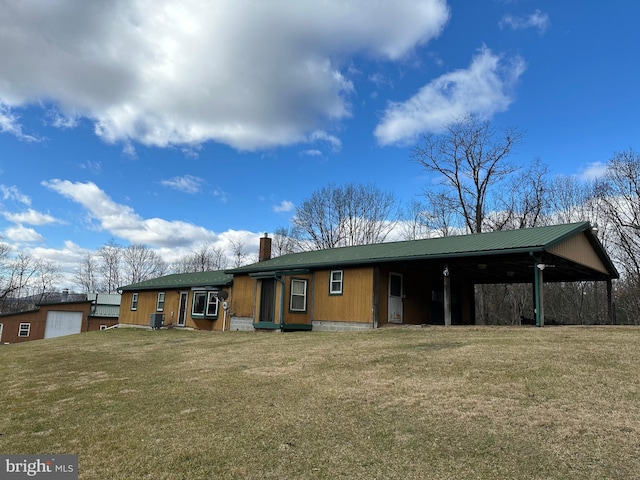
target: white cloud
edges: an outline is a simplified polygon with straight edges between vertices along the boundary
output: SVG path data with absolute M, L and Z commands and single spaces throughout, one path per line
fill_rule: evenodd
M 2 105 L 2 99 L 0 96 L 0 133 L 5 133 L 10 134 L 24 141 L 39 141 L 38 137 L 24 133 L 19 122 L 19 118 L 16 114 L 12 112 L 10 108 Z
M 473 59 L 469 67 L 444 74 L 423 87 L 412 97 L 404 102 L 390 102 L 374 132 L 380 145 L 412 143 L 422 132 L 439 132 L 457 118 L 472 115 L 488 119 L 496 113 L 506 110 L 513 100 L 511 91 L 526 68 L 524 60 L 517 56 L 506 60 L 492 53 L 490 49 L 483 47 Z
M 513 30 L 518 30 L 532 28 L 537 29 L 540 35 L 544 34 L 550 25 L 550 19 L 548 14 L 544 13 L 537 9 L 532 14 L 522 17 L 511 15 L 506 15 L 500 20 L 499 24 L 501 28 L 509 27 Z
M 338 152 L 342 147 L 342 143 L 340 139 L 333 135 L 329 134 L 325 131 L 320 130 L 316 130 L 309 135 L 308 142 L 324 142 L 328 144 L 334 152 Z
M 308 149 L 301 152 L 303 155 L 312 156 L 321 156 L 322 154 L 322 152 L 320 150 L 316 149 Z
M 216 197 L 221 203 L 225 203 L 225 205 L 228 201 L 227 193 L 224 191 L 219 189 L 215 189 L 212 193 L 214 197 Z
M 276 205 L 274 205 L 273 210 L 277 213 L 285 212 L 289 212 L 293 210 L 294 209 L 294 205 L 291 201 L 283 200 L 280 204 Z
M 108 142 L 122 142 L 125 154 L 134 155 L 133 141 L 155 146 L 194 145 L 213 140 L 245 151 L 307 141 L 310 132 L 324 129 L 350 115 L 349 97 L 354 87 L 348 76 L 352 60 L 361 56 L 395 62 L 439 35 L 448 21 L 450 12 L 445 0 L 307 0 L 294 3 L 290 0 L 214 2 L 203 0 L 121 0 L 102 2 L 26 0 L 1 4 L 0 11 L 0 130 L 24 136 L 14 112 L 23 105 L 43 105 L 56 112 L 54 124 L 71 128 L 78 119 L 86 118 L 94 123 L 96 134 Z
M 3 213 L 6 219 L 12 222 L 20 224 L 43 225 L 55 223 L 59 223 L 60 221 L 54 217 L 48 214 L 38 212 L 32 209 L 28 209 L 26 212 L 16 213 L 9 213 L 7 212 Z
M 31 200 L 28 196 L 21 193 L 16 186 L 10 186 L 0 185 L 0 192 L 2 195 L 3 200 L 11 200 L 28 206 L 31 205 Z
M 201 191 L 201 186 L 203 182 L 201 178 L 189 175 L 183 175 L 185 176 L 176 177 L 166 180 L 162 180 L 161 183 L 164 186 L 187 193 L 197 193 Z
M 583 180 L 589 181 L 598 179 L 602 177 L 605 173 L 607 169 L 607 164 L 602 162 L 593 162 L 587 165 L 587 167 L 580 173 L 579 177 Z
M 18 225 L 16 226 L 7 228 L 4 232 L 4 236 L 11 241 L 21 243 L 26 243 L 39 242 L 44 241 L 44 237 L 31 228 L 24 227 L 23 225 Z
M 151 246 L 162 247 L 174 247 L 206 242 L 215 242 L 216 234 L 204 228 L 183 221 L 169 221 L 158 218 L 143 219 L 130 207 L 116 203 L 108 195 L 92 182 L 85 183 L 54 179 L 42 184 L 48 188 L 81 205 L 88 211 L 90 218 L 97 221 L 100 229 L 108 232 L 117 237 L 122 238 L 132 243 L 139 243 Z

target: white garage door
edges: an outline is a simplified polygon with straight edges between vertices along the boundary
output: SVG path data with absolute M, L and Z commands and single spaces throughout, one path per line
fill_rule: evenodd
M 49 311 L 47 315 L 45 331 L 45 339 L 79 333 L 81 332 L 82 318 L 82 312 L 53 311 Z

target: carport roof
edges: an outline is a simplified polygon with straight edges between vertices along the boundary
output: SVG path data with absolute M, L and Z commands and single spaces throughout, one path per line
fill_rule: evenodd
M 589 243 L 607 271 L 610 278 L 618 278 L 618 272 L 599 241 L 593 233 L 589 221 L 567 224 L 466 235 L 355 246 L 288 254 L 273 259 L 226 271 L 233 274 L 256 274 L 270 272 L 292 271 L 306 269 L 334 268 L 343 266 L 426 260 L 450 260 L 477 257 L 481 258 L 497 256 L 509 257 L 541 254 L 573 236 L 584 233 Z

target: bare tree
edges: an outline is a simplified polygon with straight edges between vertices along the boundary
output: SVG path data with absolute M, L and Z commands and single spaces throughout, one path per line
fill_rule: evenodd
M 392 193 L 384 192 L 372 185 L 363 185 L 353 183 L 342 186 L 329 185 L 316 191 L 297 208 L 293 221 L 293 230 L 302 250 L 313 250 L 383 242 L 397 222 L 398 216 L 395 198 Z
M 85 293 L 100 293 L 100 288 L 98 280 L 98 271 L 99 267 L 96 260 L 95 255 L 91 252 L 87 252 L 82 261 L 76 268 L 74 272 L 74 283 Z
M 38 259 L 36 263 L 37 274 L 34 280 L 32 290 L 36 303 L 41 303 L 47 301 L 56 291 L 56 285 L 61 278 L 60 269 L 55 263 L 44 259 Z
M 131 284 L 140 282 L 146 280 L 164 275 L 168 268 L 166 262 L 154 251 L 145 245 L 139 244 L 132 244 L 122 250 L 122 260 L 124 276 L 123 277 L 126 283 Z
M 32 307 L 37 303 L 42 301 L 53 291 L 55 283 L 59 277 L 59 268 L 52 262 L 40 260 L 27 253 L 20 253 L 16 256 L 11 255 L 12 251 L 10 246 L 6 244 L 0 244 L 0 313 L 9 313 L 21 311 Z
M 615 154 L 609 163 L 603 180 L 597 187 L 598 198 L 604 210 L 606 217 L 606 224 L 612 228 L 613 233 L 614 257 L 627 273 L 635 278 L 640 280 L 640 155 L 630 149 Z
M 230 247 L 232 251 L 233 261 L 233 266 L 236 268 L 244 265 L 248 263 L 248 255 L 246 251 L 246 247 L 245 242 L 240 239 L 230 239 Z
M 122 246 L 118 245 L 113 239 L 104 245 L 96 252 L 100 260 L 99 271 L 102 282 L 102 286 L 100 290 L 105 293 L 115 293 L 120 285 L 121 281 L 122 253 Z
M 414 199 L 405 209 L 399 225 L 400 237 L 404 240 L 412 240 L 428 238 L 430 234 L 427 208 L 425 204 Z
M 460 232 L 460 228 L 456 226 L 456 207 L 455 202 L 447 193 L 440 191 L 425 191 L 424 194 L 427 209 L 424 217 L 427 222 L 427 228 L 432 231 L 434 236 L 443 237 L 447 237 Z
M 524 133 L 514 128 L 507 128 L 498 133 L 491 125 L 489 121 L 482 121 L 475 117 L 469 116 L 458 120 L 446 128 L 445 134 L 428 134 L 423 136 L 422 143 L 413 148 L 412 158 L 429 172 L 434 173 L 441 177 L 442 192 L 450 201 L 464 226 L 471 233 L 482 233 L 488 204 L 493 189 L 518 169 L 507 162 L 507 158 L 522 139 Z
M 510 182 L 501 189 L 501 194 L 495 197 L 495 210 L 486 216 L 486 222 L 491 230 L 517 229 L 538 226 L 544 223 L 550 206 L 550 187 L 547 179 L 548 171 L 548 166 L 538 159 L 515 175 L 510 176 Z
M 271 252 L 273 258 L 287 254 L 297 252 L 297 243 L 289 229 L 285 227 L 279 227 L 273 232 L 272 248 Z
M 198 249 L 191 254 L 183 257 L 172 264 L 171 270 L 176 273 L 184 273 L 219 270 L 224 269 L 227 265 L 227 259 L 222 249 L 213 247 L 208 243 L 203 243 Z

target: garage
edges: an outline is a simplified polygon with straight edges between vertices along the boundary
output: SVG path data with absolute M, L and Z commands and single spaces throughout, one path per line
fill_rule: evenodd
M 81 333 L 83 312 L 59 311 L 49 311 L 47 314 L 45 332 L 44 338 L 47 339 L 74 334 Z

